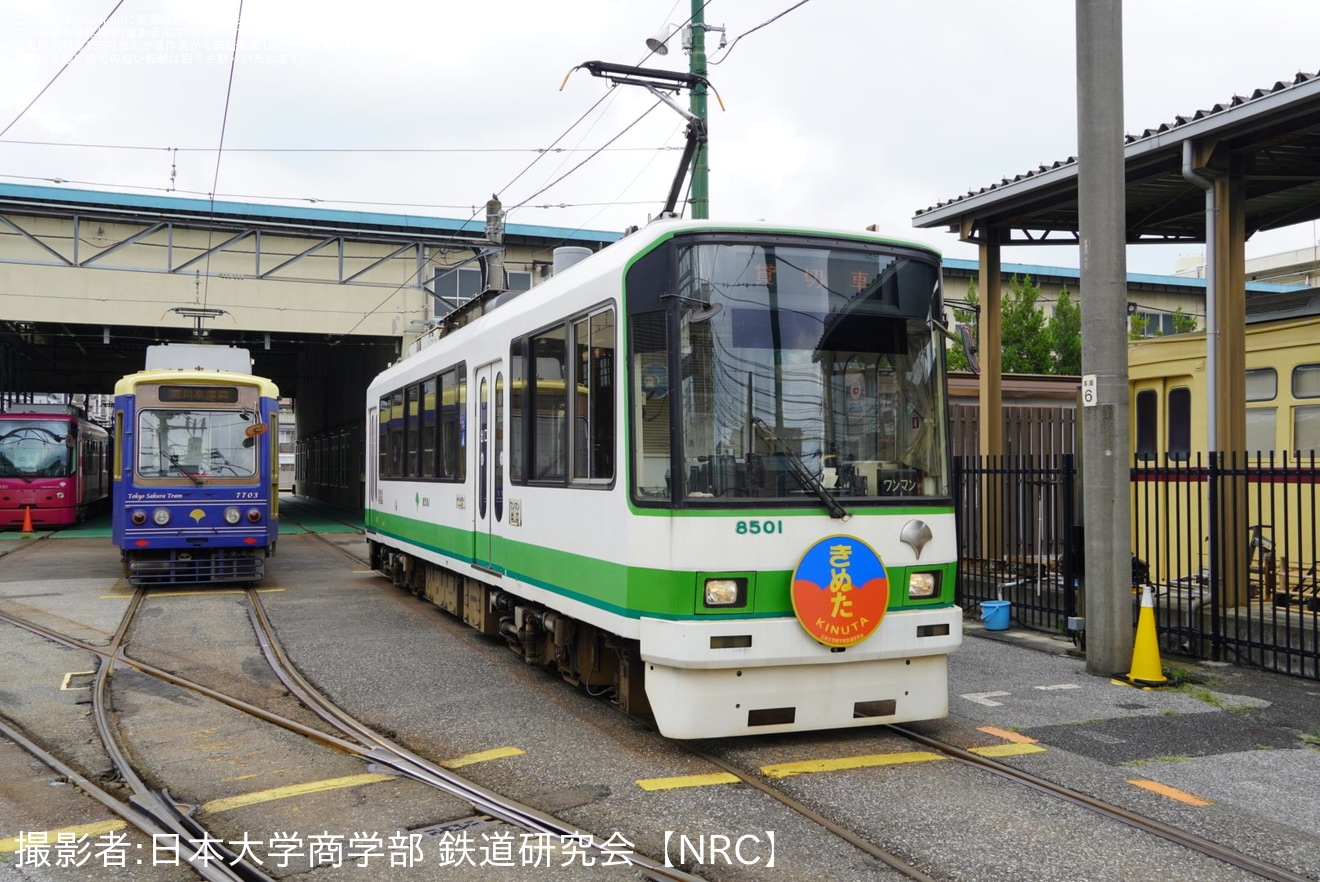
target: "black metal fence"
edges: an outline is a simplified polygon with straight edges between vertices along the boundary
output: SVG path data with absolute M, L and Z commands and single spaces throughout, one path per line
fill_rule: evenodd
M 982 601 L 1009 600 L 1013 620 L 1036 630 L 1066 633 L 1068 618 L 1079 615 L 1080 558 L 1076 527 L 1076 472 L 1074 455 L 1021 455 L 994 457 L 955 457 L 954 484 L 957 495 L 960 558 L 958 596 L 962 606 L 973 615 Z
M 1131 472 L 1132 587 L 1134 608 L 1146 586 L 1152 591 L 1161 648 L 1184 655 L 1243 664 L 1320 680 L 1320 585 L 1317 581 L 1317 550 L 1320 546 L 1320 496 L 1316 458 L 1262 458 L 1213 454 L 1204 460 L 1136 461 Z M 984 600 L 1010 600 L 1013 620 L 1029 628 L 1065 634 L 1084 610 L 1076 466 L 1072 456 L 962 457 L 955 460 L 960 550 L 959 601 L 972 615 Z

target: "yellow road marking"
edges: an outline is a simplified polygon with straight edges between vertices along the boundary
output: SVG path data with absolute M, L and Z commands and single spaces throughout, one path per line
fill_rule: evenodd
M 1037 743 L 1036 739 L 1011 731 L 992 726 L 987 726 L 978 728 L 978 731 L 1000 738 L 1007 741 L 1023 744 L 1032 744 Z
M 1015 744 L 995 745 L 970 748 L 968 752 L 988 758 L 999 758 L 1017 756 L 1035 753 L 1045 752 L 1046 749 L 1034 744 L 1019 743 Z
M 164 592 L 149 591 L 148 597 L 153 598 L 175 597 L 205 595 L 220 595 L 245 594 L 247 589 L 211 589 L 203 588 L 186 591 Z M 118 600 L 129 599 L 132 595 L 126 592 L 121 594 L 101 595 L 99 599 L 110 600 Z M 259 594 L 263 594 L 284 592 L 286 588 L 274 587 L 256 589 Z
M 736 776 L 726 772 L 637 780 L 636 784 L 643 790 L 654 791 L 706 786 L 719 784 L 736 783 L 740 780 Z
M 512 756 L 524 755 L 526 751 L 513 747 L 503 747 L 469 754 L 441 762 L 442 766 L 449 769 L 455 769 L 474 764 Z
M 313 793 L 359 786 L 387 781 L 398 780 L 398 776 L 375 773 L 366 773 L 276 788 L 214 800 L 203 805 L 202 809 L 207 812 L 218 813 L 241 807 Z M 504 747 L 466 755 L 440 763 L 447 768 L 455 768 L 505 757 L 524 754 L 523 750 L 512 747 Z
M 761 771 L 770 778 L 782 778 L 800 774 L 933 761 L 945 759 L 940 754 L 923 751 L 916 751 L 892 754 L 868 755 L 822 760 L 813 760 L 776 764 L 762 767 Z
M 88 671 L 86 672 L 70 672 L 65 675 L 60 687 L 60 691 L 68 691 L 88 688 L 90 684 L 82 684 L 78 686 L 71 686 L 70 683 L 74 677 L 95 677 L 96 671 Z
M 374 773 L 366 773 L 357 775 L 334 778 L 254 792 L 215 800 L 205 803 L 200 807 L 207 812 L 218 813 L 250 805 L 283 799 L 310 793 L 353 787 L 393 780 L 398 780 L 397 776 Z
M 108 832 L 115 831 L 127 827 L 126 822 L 117 819 L 61 828 L 56 830 L 44 831 L 45 843 L 54 845 L 61 834 L 72 834 L 74 840 L 82 836 L 96 837 Z M 0 839 L 0 853 L 10 853 L 17 852 L 20 848 L 18 837 Z M 26 832 L 24 836 L 27 842 L 31 844 L 34 832 Z
M 1180 802 L 1195 806 L 1209 806 L 1215 803 L 1184 791 L 1147 779 L 1129 779 L 1127 783 Z

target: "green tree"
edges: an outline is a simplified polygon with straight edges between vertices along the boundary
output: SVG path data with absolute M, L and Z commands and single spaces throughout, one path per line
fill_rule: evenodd
M 1049 341 L 1056 360 L 1054 367 L 1050 372 L 1062 375 L 1079 375 L 1081 371 L 1081 306 L 1073 301 L 1066 286 L 1061 291 L 1048 324 Z
M 1185 314 L 1180 305 L 1174 312 L 1172 317 L 1174 334 L 1190 333 L 1197 329 L 1197 321 L 1195 316 Z
M 1149 323 L 1149 319 L 1141 314 L 1133 313 L 1130 318 L 1128 337 L 1129 340 L 1139 340 L 1143 338 Z
M 1051 341 L 1046 331 L 1046 318 L 1036 306 L 1040 292 L 1029 276 L 1019 277 L 1015 275 L 1010 278 L 1009 290 L 1003 296 L 1001 306 L 1002 368 L 1004 373 L 1028 373 L 1041 374 L 1053 372 L 1055 363 L 1051 349 Z

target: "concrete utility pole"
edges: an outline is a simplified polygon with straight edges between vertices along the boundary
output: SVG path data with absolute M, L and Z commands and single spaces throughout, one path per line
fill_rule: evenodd
M 708 139 L 699 144 L 692 161 L 691 217 L 698 220 L 709 218 L 708 163 Z M 704 0 L 691 0 L 692 11 L 690 25 L 691 42 L 690 61 L 690 73 L 705 79 L 707 72 L 707 63 L 705 49 Z M 708 134 L 707 89 L 703 82 L 693 84 L 690 93 L 690 110 L 700 121 Z
M 1129 496 L 1130 476 L 1126 318 L 1125 203 L 1121 0 L 1075 0 L 1078 110 L 1078 155 L 1083 391 L 1083 503 L 1087 671 L 1094 675 L 1107 676 L 1129 670 L 1133 645 Z

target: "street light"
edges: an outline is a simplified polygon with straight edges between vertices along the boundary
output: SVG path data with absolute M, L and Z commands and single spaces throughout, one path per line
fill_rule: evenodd
M 652 37 L 647 38 L 646 42 L 646 46 L 652 53 L 663 56 L 668 54 L 668 48 L 667 43 L 678 29 L 676 25 L 670 24 L 666 24 Z
M 646 39 L 645 44 L 650 51 L 657 55 L 663 56 L 668 54 L 668 41 L 672 39 L 675 33 L 681 32 L 682 36 L 681 43 L 682 49 L 686 52 L 691 53 L 693 46 L 693 35 L 694 29 L 700 29 L 704 34 L 715 30 L 721 34 L 718 48 L 725 48 L 727 44 L 727 39 L 725 28 L 721 26 L 715 26 L 702 23 L 695 23 L 680 29 L 676 24 L 668 23 L 661 28 L 656 34 Z

